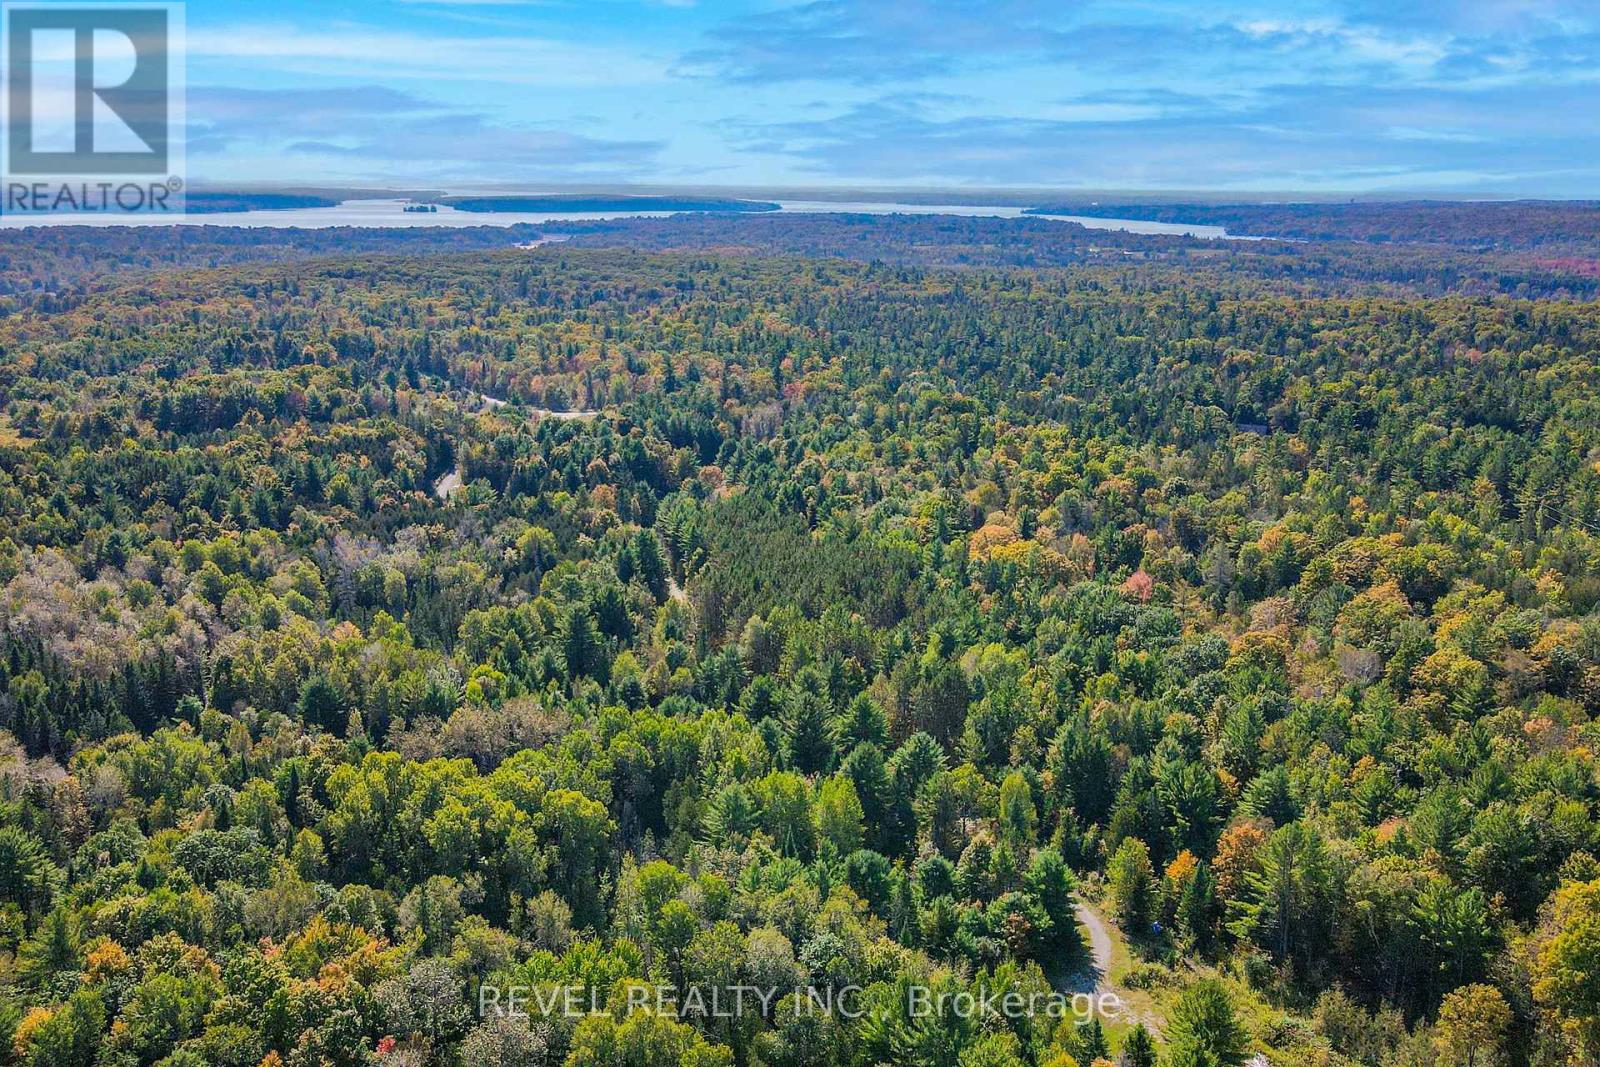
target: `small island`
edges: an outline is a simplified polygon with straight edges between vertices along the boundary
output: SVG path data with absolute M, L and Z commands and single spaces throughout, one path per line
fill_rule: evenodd
M 429 204 L 419 203 L 404 205 L 403 211 L 407 213 L 436 213 L 439 207 L 435 204 Z
M 520 195 L 483 197 L 450 197 L 440 202 L 461 211 L 485 213 L 496 212 L 541 213 L 639 212 L 771 212 L 781 210 L 781 205 L 771 202 L 711 197 L 675 196 Z

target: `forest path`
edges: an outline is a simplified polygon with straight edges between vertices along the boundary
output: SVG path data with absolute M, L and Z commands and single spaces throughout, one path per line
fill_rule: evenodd
M 1153 1037 L 1161 1038 L 1165 1021 L 1148 992 L 1125 988 L 1114 981 L 1112 975 L 1119 959 L 1126 961 L 1131 960 L 1131 954 L 1121 933 L 1094 907 L 1080 900 L 1076 903 L 1076 916 L 1084 933 L 1090 956 L 1089 968 L 1069 987 L 1076 992 L 1092 992 L 1098 997 L 1113 995 L 1120 1001 L 1120 1008 L 1106 1010 L 1105 1020 L 1121 1029 L 1143 1024 Z
M 453 469 L 438 480 L 434 487 L 436 496 L 442 501 L 446 501 L 464 485 L 460 467 Z
M 557 411 L 549 409 L 531 407 L 526 409 L 539 418 L 551 418 L 560 421 L 591 421 L 601 414 L 601 410 Z M 435 496 L 442 501 L 446 501 L 464 486 L 462 470 L 459 466 L 438 479 L 434 487 Z M 506 407 L 510 401 L 480 393 L 479 397 L 486 408 L 492 411 Z M 683 599 L 682 592 L 674 583 L 675 595 L 679 600 Z
M 523 409 L 539 418 L 549 418 L 561 421 L 590 421 L 602 414 L 602 409 L 559 410 L 528 406 Z M 511 401 L 480 393 L 479 396 L 485 407 L 491 410 L 498 410 L 507 406 Z
M 549 418 L 561 421 L 591 421 L 599 416 L 602 412 L 598 409 L 591 410 L 559 411 L 542 408 L 529 408 L 529 410 L 540 418 Z
M 1114 941 L 1106 924 L 1099 914 L 1083 901 L 1076 903 L 1077 920 L 1088 934 L 1087 940 L 1090 951 L 1092 971 L 1096 981 L 1095 992 L 1111 992 L 1109 979 L 1114 957 Z

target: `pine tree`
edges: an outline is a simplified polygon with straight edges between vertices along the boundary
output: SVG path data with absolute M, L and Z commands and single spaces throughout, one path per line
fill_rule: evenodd
M 1140 839 L 1130 837 L 1124 841 L 1108 865 L 1107 884 L 1120 923 L 1131 933 L 1144 934 L 1154 904 L 1155 882 L 1148 849 Z
M 1155 1067 L 1157 1061 L 1153 1041 L 1148 1031 L 1143 1024 L 1139 1023 L 1129 1032 L 1122 1046 L 1117 1062 L 1117 1067 Z
M 0 899 L 21 905 L 31 916 L 49 907 L 57 889 L 61 874 L 39 839 L 19 826 L 0 827 Z
M 1214 879 L 1206 863 L 1200 862 L 1183 887 L 1176 910 L 1176 921 L 1180 931 L 1188 937 L 1192 945 L 1198 950 L 1204 950 L 1210 942 L 1212 931 L 1212 921 L 1215 908 L 1215 890 Z
M 1333 910 L 1329 901 L 1331 875 L 1326 847 L 1317 832 L 1305 823 L 1293 823 L 1274 833 L 1258 858 L 1257 869 L 1247 876 L 1245 898 L 1232 902 L 1238 914 L 1231 927 L 1238 936 L 1251 939 L 1271 950 L 1279 961 L 1313 959 L 1322 942 Z
M 917 905 L 911 878 L 904 867 L 897 865 L 891 877 L 891 901 L 888 915 L 890 935 L 899 943 L 908 947 L 914 947 L 920 942 Z
M 634 536 L 629 555 L 640 578 L 658 602 L 665 601 L 668 591 L 668 567 L 658 539 L 654 532 L 641 528 Z
M 567 617 L 563 639 L 563 649 L 569 680 L 575 680 L 581 677 L 591 677 L 601 681 L 603 650 L 593 615 L 587 608 L 580 606 L 571 611 Z
M 1464 684 L 1451 702 L 1451 713 L 1459 722 L 1474 723 L 1495 710 L 1495 694 L 1494 689 L 1482 674 L 1476 674 Z
M 1229 996 L 1222 984 L 1213 978 L 1196 983 L 1184 992 L 1173 1012 L 1167 1034 L 1171 1059 L 1174 1064 L 1214 1064 L 1218 1067 L 1240 1067 L 1245 1057 L 1247 1037 L 1237 1019 Z
M 999 830 L 1002 839 L 1020 854 L 1025 855 L 1034 847 L 1038 820 L 1031 789 L 1025 775 L 1013 770 L 1003 781 L 999 793 Z
M 17 973 L 24 981 L 33 986 L 42 986 L 54 976 L 78 970 L 79 964 L 79 941 L 72 922 L 65 909 L 59 907 L 46 918 L 37 935 L 19 948 L 17 956 Z
M 829 727 L 828 705 L 820 695 L 806 687 L 798 684 L 786 700 L 785 731 L 785 754 L 789 768 L 804 774 L 824 773 L 830 769 L 836 753 Z
M 1083 950 L 1076 915 L 1075 879 L 1058 850 L 1046 848 L 1036 853 L 1024 876 L 1024 887 L 1037 901 L 1051 921 L 1051 938 L 1056 952 L 1063 957 L 1074 957 Z
M 867 694 L 861 693 L 854 698 L 839 721 L 838 735 L 841 747 L 847 751 L 861 744 L 885 745 L 888 739 L 888 721 L 882 707 Z
M 1097 1060 L 1109 1058 L 1109 1048 L 1099 1017 L 1094 1017 L 1089 1023 L 1078 1028 L 1078 1045 L 1082 1054 L 1080 1058 L 1081 1063 L 1090 1064 Z
M 892 785 L 882 751 L 875 744 L 863 744 L 856 747 L 842 762 L 840 772 L 852 782 L 860 802 L 866 827 L 868 846 L 886 854 L 893 852 L 894 841 L 889 833 L 888 819 Z

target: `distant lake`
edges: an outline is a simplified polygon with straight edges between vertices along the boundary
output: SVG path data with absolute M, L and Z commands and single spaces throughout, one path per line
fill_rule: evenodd
M 1042 218 L 1077 223 L 1089 229 L 1121 231 L 1144 234 L 1189 236 L 1201 238 L 1216 239 L 1229 237 L 1224 228 L 1216 225 L 1165 223 L 1128 219 L 1046 214 L 1024 215 L 1023 207 L 970 205 L 931 205 L 873 202 L 779 201 L 787 213 L 857 213 L 868 214 L 949 215 L 974 217 L 1021 218 Z
M 348 200 L 334 207 L 193 214 L 179 220 L 149 215 L 104 216 L 100 215 L 0 216 L 0 227 L 13 228 L 42 225 L 178 225 L 279 228 L 330 228 L 343 226 L 377 228 L 510 226 L 518 224 L 540 225 L 553 222 L 668 217 L 674 212 L 578 212 L 574 213 L 464 212 L 442 204 L 436 212 L 405 212 L 407 201 L 398 199 Z M 1010 218 L 1023 217 L 1021 207 L 970 205 L 932 205 L 886 202 L 780 201 L 783 213 L 800 214 L 843 213 L 882 215 L 896 214 Z M 1026 217 L 1065 220 L 1091 229 L 1213 238 L 1228 238 L 1223 227 L 1075 216 L 1034 215 Z

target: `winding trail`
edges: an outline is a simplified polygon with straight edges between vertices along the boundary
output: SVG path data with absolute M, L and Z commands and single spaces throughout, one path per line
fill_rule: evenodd
M 550 409 L 529 407 L 525 409 L 538 418 L 549 418 L 561 421 L 591 421 L 603 413 L 599 410 L 555 411 Z M 459 466 L 437 480 L 434 486 L 435 496 L 442 501 L 448 501 L 450 497 L 465 486 L 462 471 Z M 495 411 L 507 407 L 510 401 L 480 393 L 479 397 L 486 411 Z M 677 589 L 674 581 L 674 597 L 683 599 L 682 589 Z
M 1091 992 L 1098 997 L 1114 995 L 1121 1004 L 1120 1010 L 1105 1013 L 1108 1019 L 1129 1024 L 1141 1023 L 1157 1040 L 1162 1036 L 1164 1024 L 1147 995 L 1124 988 L 1112 981 L 1111 976 L 1119 935 L 1096 909 L 1080 900 L 1075 904 L 1076 916 L 1085 934 L 1090 957 L 1089 967 L 1072 985 L 1073 992 Z
M 530 406 L 526 406 L 522 409 L 539 418 L 549 418 L 561 421 L 591 421 L 603 413 L 601 409 L 558 410 Z M 481 393 L 480 393 L 479 398 L 487 410 L 498 410 L 506 407 L 513 402 Z
M 1114 992 L 1109 979 L 1113 963 L 1114 943 L 1111 933 L 1098 913 L 1080 900 L 1076 905 L 1076 917 L 1086 932 L 1096 993 Z
M 540 418 L 549 418 L 561 421 L 590 421 L 598 417 L 601 413 L 599 409 L 594 410 L 556 411 L 551 409 L 537 408 L 530 408 L 529 410 Z
M 452 470 L 439 479 L 435 485 L 435 494 L 441 500 L 447 500 L 464 485 L 461 471 L 459 467 Z

